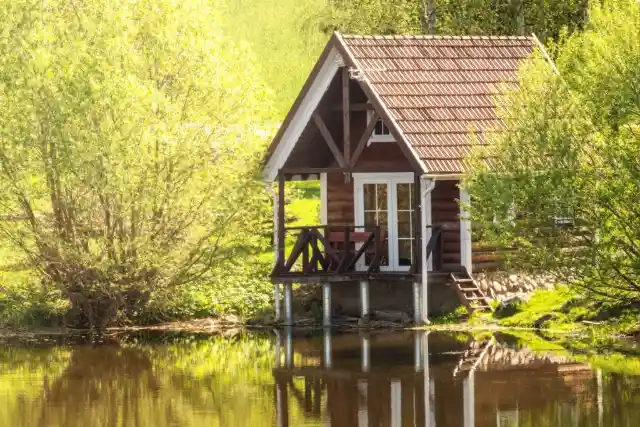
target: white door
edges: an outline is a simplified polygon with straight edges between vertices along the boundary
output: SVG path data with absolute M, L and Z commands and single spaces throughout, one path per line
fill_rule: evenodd
M 414 178 L 412 173 L 391 174 L 385 173 L 378 173 L 374 174 L 354 174 L 355 208 L 355 218 L 357 226 L 364 226 L 368 231 L 379 224 L 385 237 L 386 258 L 382 258 L 381 271 L 409 271 L 413 255 L 413 238 L 414 240 L 413 211 L 416 207 L 414 184 Z M 362 270 L 367 269 L 370 255 L 359 262 L 358 268 Z

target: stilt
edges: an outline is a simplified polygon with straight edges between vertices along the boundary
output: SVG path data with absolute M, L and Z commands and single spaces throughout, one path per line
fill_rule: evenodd
M 324 329 L 323 342 L 323 360 L 324 368 L 329 369 L 332 367 L 332 344 L 331 329 Z
M 292 327 L 286 327 L 285 330 L 285 368 L 293 368 L 293 354 L 292 331 Z
M 280 332 L 277 330 L 275 330 L 276 339 L 275 344 L 275 367 L 280 369 L 281 365 L 281 341 Z
M 367 380 L 359 380 L 357 385 L 359 393 L 358 406 L 358 427 L 369 427 L 368 406 L 368 384 Z
M 425 427 L 435 427 L 435 405 L 431 405 L 435 398 L 434 392 L 435 388 L 430 376 L 429 365 L 429 343 L 428 345 L 429 332 L 423 332 L 421 335 L 421 339 L 422 347 L 421 352 L 423 360 L 422 364 L 424 381 L 424 395 Z
M 463 382 L 463 409 L 464 427 L 475 427 L 475 395 L 474 378 L 475 374 L 473 370 L 471 370 L 468 375 Z
M 415 372 L 419 372 L 423 369 L 422 350 L 423 343 L 422 342 L 422 333 L 416 331 L 414 337 L 414 366 Z
M 328 328 L 326 327 L 331 327 L 332 310 L 331 307 L 331 282 L 322 282 L 323 300 L 323 327 Z
M 281 320 L 281 304 L 280 289 L 280 285 L 278 282 L 276 285 L 275 283 L 274 294 L 274 320 L 277 322 Z
M 361 310 L 361 317 L 364 317 L 368 315 L 370 311 L 369 287 L 369 281 L 363 279 L 360 283 L 360 288 Z
M 288 387 L 286 381 L 276 381 L 276 406 L 277 410 L 276 419 L 276 423 L 277 427 L 289 427 L 288 400 Z
M 361 335 L 361 367 L 363 372 L 369 372 L 370 366 L 370 340 L 369 336 Z
M 288 283 L 284 285 L 284 314 L 285 318 L 284 319 L 284 325 L 289 326 L 293 326 L 292 302 L 292 283 Z
M 402 427 L 402 386 L 400 380 L 391 380 L 391 427 Z
M 414 323 L 417 325 L 422 325 L 423 321 L 421 313 L 422 296 L 421 293 L 421 282 L 413 282 L 413 294 L 414 316 Z

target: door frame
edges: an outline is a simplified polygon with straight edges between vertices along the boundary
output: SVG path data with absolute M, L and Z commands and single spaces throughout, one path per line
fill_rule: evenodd
M 387 193 L 388 227 L 388 243 L 389 265 L 380 267 L 380 271 L 407 272 L 410 270 L 411 266 L 399 266 L 398 251 L 399 253 L 399 245 L 397 223 L 397 184 L 411 184 L 415 185 L 415 176 L 413 172 L 404 172 L 400 173 L 395 172 L 391 173 L 353 173 L 354 189 L 354 217 L 356 226 L 364 226 L 364 201 L 363 184 L 387 184 L 388 188 Z M 357 269 L 361 271 L 366 269 L 363 259 L 358 261 Z M 420 202 L 414 199 L 415 209 L 420 209 Z M 414 240 L 421 237 L 413 235 Z

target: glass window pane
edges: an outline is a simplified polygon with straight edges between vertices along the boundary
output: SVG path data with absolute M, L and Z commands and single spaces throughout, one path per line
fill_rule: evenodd
M 387 184 L 376 184 L 377 192 L 377 210 L 387 211 L 387 193 L 388 187 L 387 189 Z
M 396 190 L 397 196 L 397 205 L 399 210 L 409 210 L 413 205 L 413 185 L 409 183 L 403 184 L 397 184 Z
M 364 225 L 367 229 L 375 227 L 377 224 L 376 212 L 375 211 L 371 211 L 369 212 L 365 212 L 364 217 Z M 361 231 L 363 230 L 359 230 L 357 231 Z
M 381 228 L 384 233 L 388 235 L 388 216 L 387 212 L 378 212 L 378 224 Z
M 376 184 L 363 184 L 364 204 L 364 211 L 371 210 L 376 210 Z
M 412 239 L 400 239 L 398 242 L 399 251 L 398 256 L 399 266 L 410 266 L 412 259 Z
M 397 213 L 398 223 L 398 238 L 412 238 L 412 231 L 411 222 L 412 224 L 411 212 L 407 211 L 400 211 Z

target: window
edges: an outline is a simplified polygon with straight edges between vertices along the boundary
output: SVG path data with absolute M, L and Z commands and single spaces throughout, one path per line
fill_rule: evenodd
M 391 142 L 395 141 L 395 140 L 390 130 L 381 118 L 378 118 L 377 122 L 373 130 L 370 138 L 368 143 L 377 142 Z M 374 112 L 370 111 L 368 113 L 368 120 L 371 120 Z

